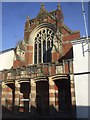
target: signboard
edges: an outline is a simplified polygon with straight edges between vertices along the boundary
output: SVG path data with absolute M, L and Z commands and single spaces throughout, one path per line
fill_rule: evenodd
M 21 101 L 29 101 L 29 99 L 21 99 Z

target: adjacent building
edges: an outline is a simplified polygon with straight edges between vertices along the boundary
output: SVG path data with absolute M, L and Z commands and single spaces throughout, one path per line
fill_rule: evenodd
M 12 65 L 13 66 L 14 52 L 14 48 L 10 48 L 10 49 L 5 50 L 1 52 L 0 53 L 0 64 L 1 62 L 0 67 L 0 71 L 7 69 L 11 69 Z
M 14 52 L 14 48 L 10 48 L 10 49 L 5 50 L 1 52 L 0 53 L 0 120 L 2 116 L 2 110 L 1 103 L 2 93 L 1 95 L 2 91 L 2 82 L 3 76 L 2 75 L 2 71 L 6 69 L 11 69 L 12 65 L 13 66 Z
M 77 118 L 88 118 L 89 116 L 88 117 L 89 113 L 89 85 L 90 69 L 89 63 L 90 57 L 90 37 L 86 38 L 87 37 L 85 37 L 75 40 L 72 41 L 73 46 L 74 60 L 73 58 L 74 70 L 74 74 L 75 88 L 76 104 L 76 108 Z

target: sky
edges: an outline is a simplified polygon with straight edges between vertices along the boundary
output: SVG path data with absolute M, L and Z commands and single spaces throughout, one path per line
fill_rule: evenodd
M 24 27 L 27 15 L 28 16 L 30 16 L 30 20 L 31 19 L 35 18 L 38 14 L 40 10 L 41 2 L 2 2 L 2 42 L 2 50 L 5 50 L 11 48 L 15 48 L 18 42 L 24 38 Z M 86 36 L 84 22 L 82 10 L 82 6 L 81 2 L 60 2 L 61 7 L 64 17 L 64 24 L 68 26 L 71 30 L 75 31 L 76 30 L 80 30 L 80 36 Z M 52 10 L 56 10 L 57 8 L 58 3 L 56 2 L 44 2 L 45 8 L 48 12 L 51 12 Z M 87 27 L 88 25 L 88 3 L 86 2 L 84 2 L 84 5 L 86 17 Z

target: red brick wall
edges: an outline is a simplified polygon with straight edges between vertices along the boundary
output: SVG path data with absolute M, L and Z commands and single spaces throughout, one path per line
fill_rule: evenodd
M 50 14 L 55 13 L 55 15 L 58 21 L 57 24 L 58 27 L 60 27 L 60 29 L 63 35 L 62 40 L 63 42 L 70 41 L 74 39 L 80 38 L 80 34 L 79 32 L 75 32 L 75 33 L 70 31 L 63 23 L 63 14 L 61 10 L 57 10 L 49 14 L 52 15 Z M 39 20 L 39 18 L 36 18 L 30 21 L 31 22 L 30 24 L 30 28 L 29 28 L 30 30 L 24 32 L 24 36 L 25 42 L 26 40 L 28 44 L 28 41 L 27 41 L 31 32 L 32 32 L 34 28 L 45 21 L 48 23 L 51 23 L 52 24 L 53 22 L 56 27 L 56 20 L 52 19 L 49 15 L 46 14 L 46 16 L 45 20 L 43 20 L 39 23 L 37 25 L 37 23 Z M 26 46 L 25 60 L 25 64 L 17 60 L 16 62 L 15 60 L 13 66 L 16 67 L 24 65 L 28 66 L 27 65 L 29 64 L 33 64 L 33 46 L 29 44 L 29 45 Z M 67 43 L 69 44 L 63 44 L 62 50 L 63 56 L 69 51 L 72 47 L 71 43 Z M 52 52 L 52 62 L 54 62 L 60 59 L 60 57 L 63 57 L 57 52 Z M 29 27 L 27 26 L 24 27 L 28 27 L 26 29 Z M 26 25 L 26 23 L 24 24 Z
M 26 63 L 25 61 L 26 65 L 34 63 L 33 62 L 33 52 L 26 52 L 25 58 L 26 60 L 25 59 Z
M 20 61 L 21 60 L 15 60 L 13 63 L 13 68 L 22 67 L 20 66 L 25 66 L 25 63 Z
M 25 63 L 26 65 L 31 64 L 33 64 L 33 46 L 29 45 L 27 45 L 27 51 L 25 55 Z
M 73 40 L 79 38 L 80 38 L 80 33 L 78 31 L 77 33 L 71 34 L 70 34 L 63 36 L 63 41 L 68 41 Z
M 60 56 L 58 52 L 52 52 L 52 62 L 54 62 L 58 60 Z

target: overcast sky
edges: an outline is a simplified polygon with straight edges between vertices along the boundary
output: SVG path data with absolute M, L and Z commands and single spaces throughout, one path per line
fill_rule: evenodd
M 30 15 L 30 19 L 35 18 L 39 12 L 40 10 L 41 2 L 9 2 L 3 2 L 2 5 L 2 50 L 5 50 L 11 48 L 15 48 L 15 47 L 19 40 L 23 39 L 24 37 L 24 27 L 26 19 L 26 16 Z M 80 34 L 82 38 L 82 35 L 86 36 L 85 31 L 83 16 L 82 11 L 82 7 L 81 2 L 62 2 L 60 3 L 61 5 L 62 11 L 64 15 L 64 24 L 66 24 L 70 29 L 74 31 L 76 30 L 80 30 Z M 49 12 L 57 9 L 57 4 L 59 3 L 53 2 L 45 2 L 45 9 Z M 88 19 L 88 3 L 84 3 L 85 10 L 86 16 L 87 21 Z

